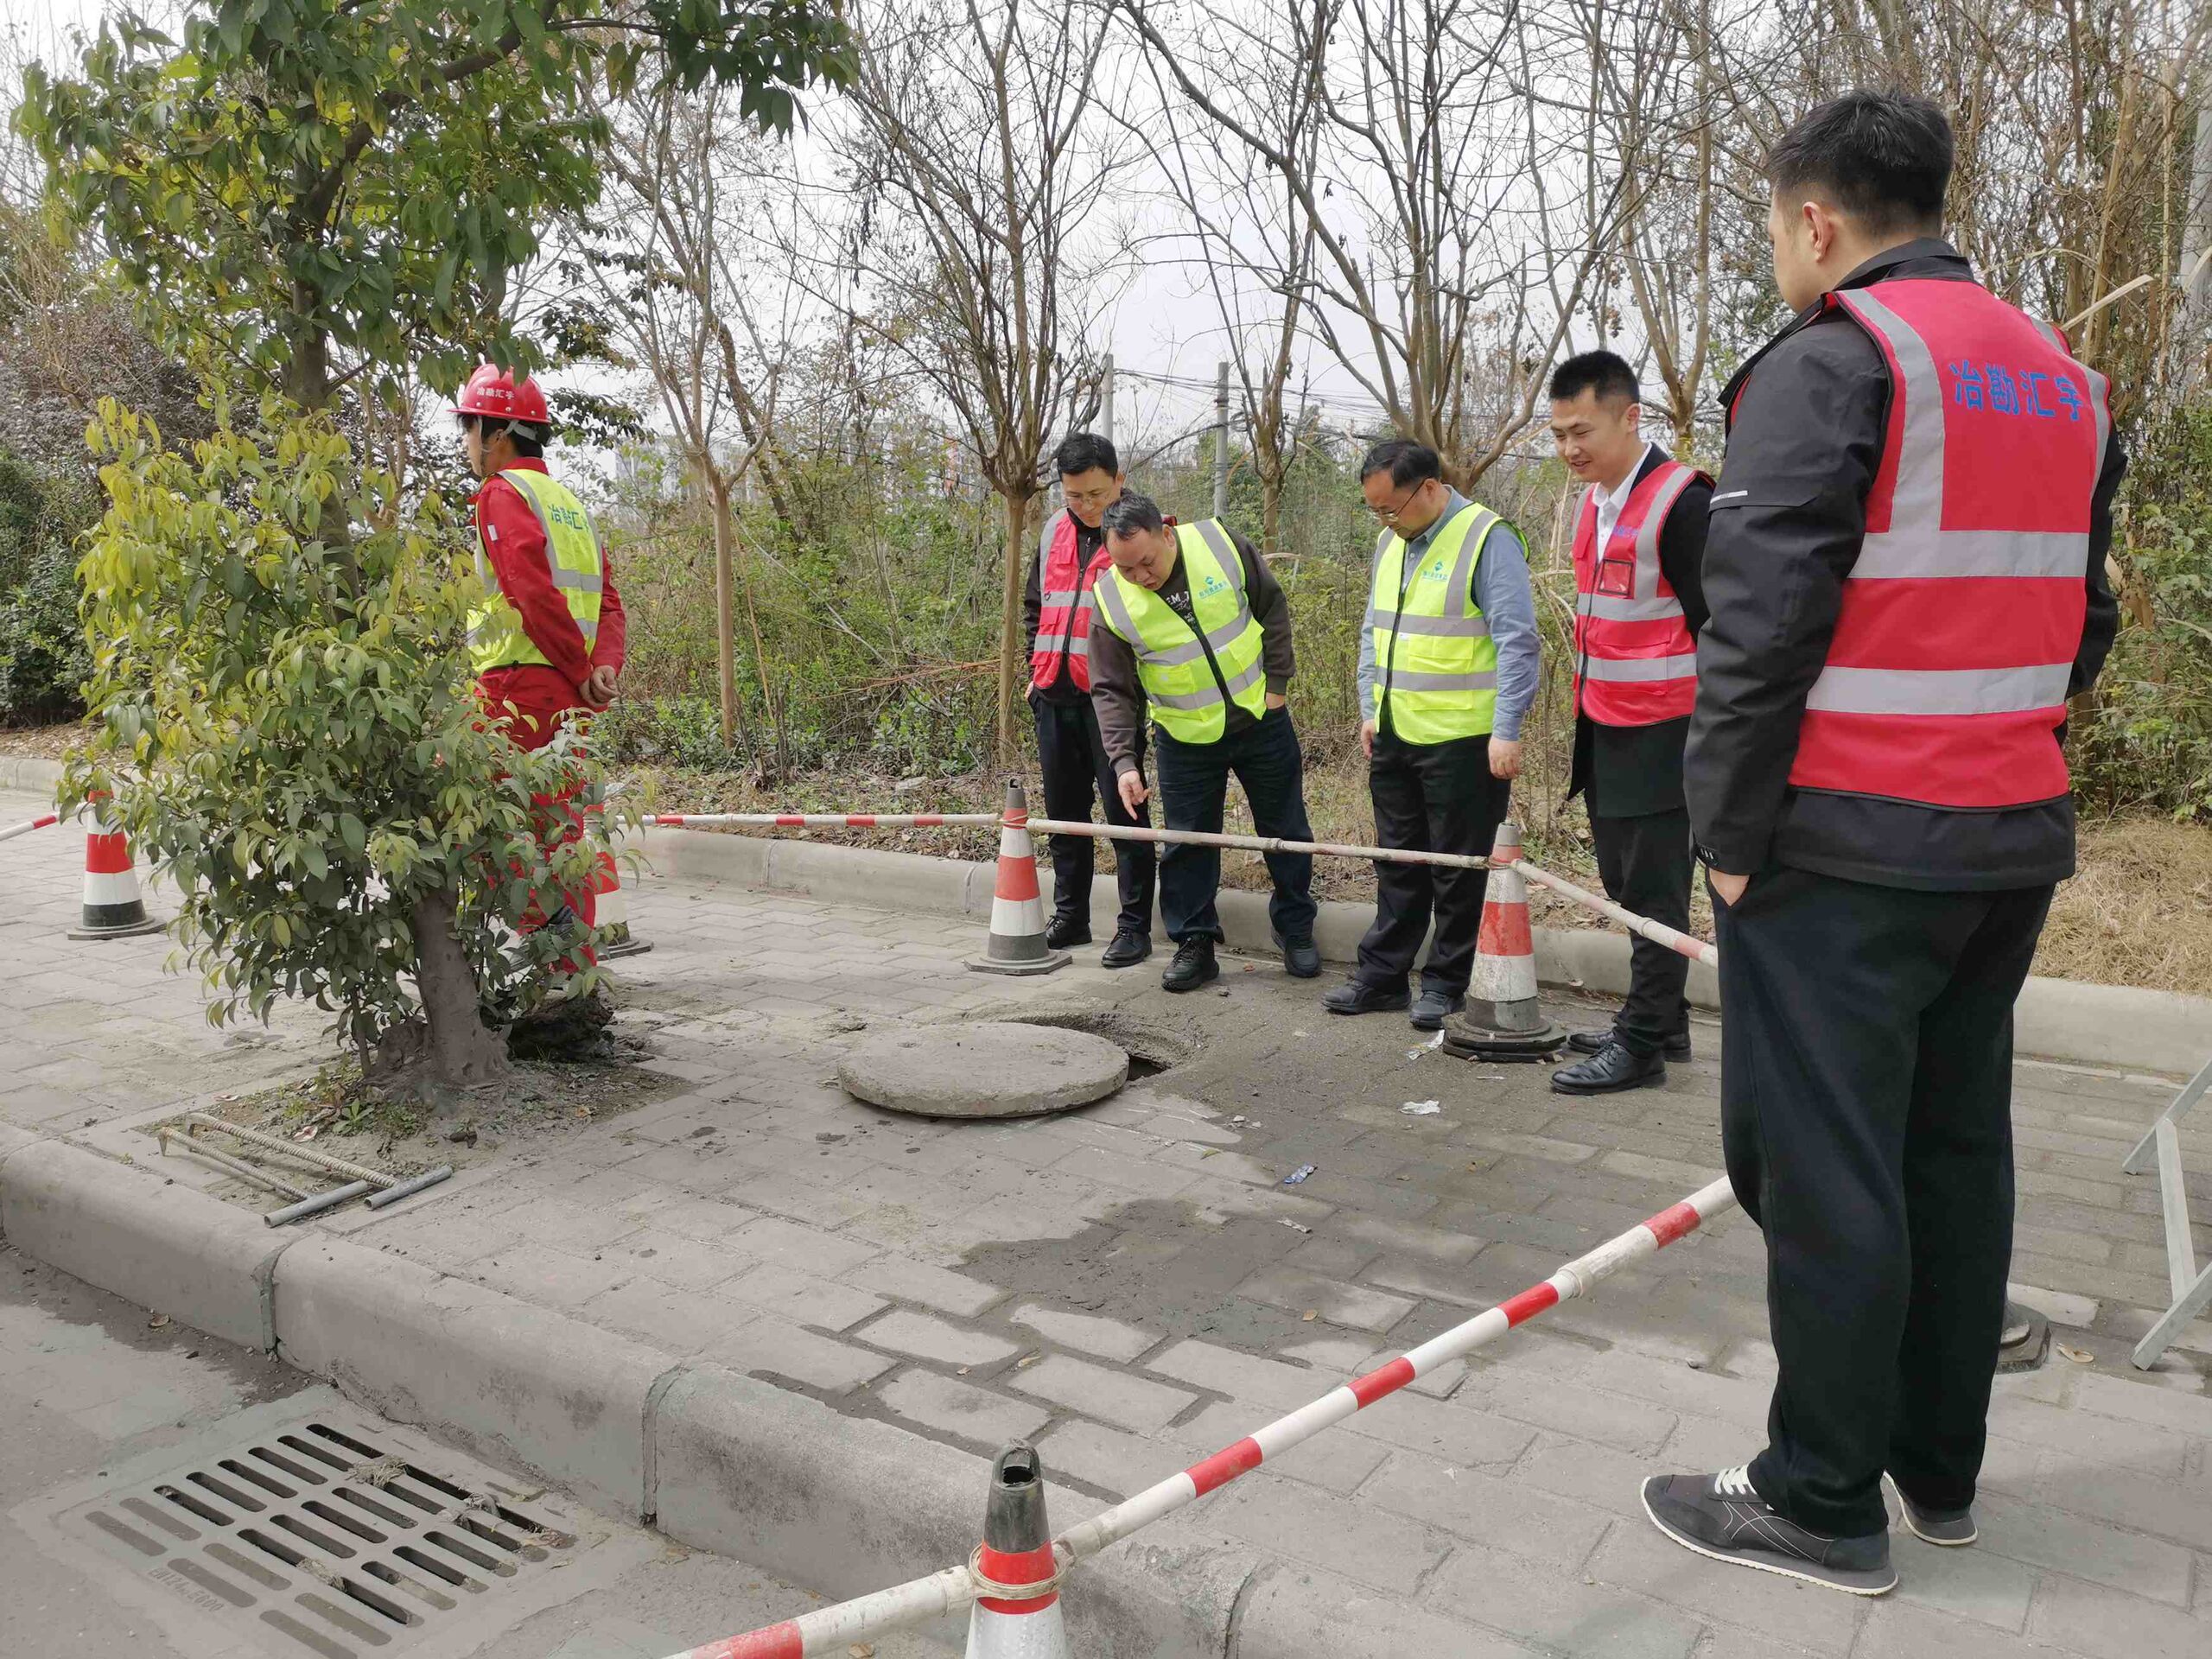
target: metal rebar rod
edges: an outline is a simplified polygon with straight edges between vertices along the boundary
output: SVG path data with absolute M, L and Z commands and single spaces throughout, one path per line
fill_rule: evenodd
M 184 1114 L 187 1122 L 226 1133 L 243 1141 L 289 1155 L 317 1167 L 345 1176 L 353 1180 L 365 1180 L 378 1190 L 397 1185 L 398 1177 L 349 1161 L 280 1137 L 228 1122 L 204 1112 L 190 1111 Z
M 365 1180 L 357 1180 L 264 1215 L 264 1224 L 274 1228 L 330 1210 L 372 1191 L 372 1184 Z
M 165 1125 L 156 1135 L 162 1151 L 166 1152 L 173 1141 L 194 1155 L 245 1181 L 298 1202 L 312 1196 L 307 1190 L 218 1148 L 200 1143 L 187 1133 Z
M 1630 1263 L 1645 1259 L 1738 1204 L 1725 1178 L 1564 1265 L 1547 1279 L 1408 1351 L 1378 1370 L 1346 1383 L 1231 1446 L 1071 1529 L 1054 1542 L 1055 1558 L 1060 1572 L 1241 1476 L 1282 1452 L 1567 1300 L 1587 1294 L 1602 1280 Z M 843 1651 L 845 1645 L 961 1609 L 985 1592 L 967 1567 L 953 1567 L 849 1601 L 804 1613 L 781 1624 L 685 1650 L 670 1659 L 803 1659 Z
M 1718 968 L 1719 960 L 1716 946 L 1629 910 L 1523 861 L 1514 861 L 1524 878 L 1624 926 L 1633 932 L 1693 960 Z

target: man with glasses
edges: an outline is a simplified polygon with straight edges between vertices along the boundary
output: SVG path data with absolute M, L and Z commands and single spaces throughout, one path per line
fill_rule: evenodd
M 1122 493 L 1125 480 L 1111 440 L 1090 432 L 1065 437 L 1054 454 L 1065 506 L 1046 518 L 1029 571 L 1025 600 L 1027 630 L 1033 641 L 1029 702 L 1035 719 L 1046 811 L 1055 819 L 1089 821 L 1096 800 L 1109 825 L 1148 826 L 1148 810 L 1125 806 L 1092 703 L 1090 653 L 1096 579 L 1108 566 L 1101 518 Z M 1149 842 L 1118 842 L 1114 848 L 1120 906 L 1114 938 L 1100 960 L 1108 969 L 1130 966 L 1149 957 L 1156 856 Z M 1090 836 L 1054 836 L 1049 842 L 1054 873 L 1054 913 L 1046 931 L 1048 946 L 1055 950 L 1090 943 L 1095 842 Z M 1141 722 L 1135 727 L 1133 768 L 1141 780 L 1144 739 Z
M 1147 712 L 1154 728 L 1163 815 L 1168 829 L 1220 833 L 1230 774 L 1243 785 L 1257 834 L 1301 842 L 1312 839 L 1302 791 L 1302 754 L 1287 707 L 1287 686 L 1295 670 L 1288 597 L 1255 549 L 1215 518 L 1178 525 L 1146 497 L 1125 492 L 1102 518 L 1111 565 L 1095 583 L 1097 627 L 1092 635 L 1093 691 L 1103 743 L 1116 766 L 1121 802 L 1134 817 L 1149 795 L 1137 765 Z M 1189 993 L 1217 977 L 1219 853 L 1208 846 L 1170 844 L 1160 864 L 1161 918 L 1179 950 L 1161 983 L 1168 992 Z M 1306 979 L 1319 974 L 1310 854 L 1268 853 L 1265 860 L 1274 886 L 1269 915 L 1287 973 Z
M 1540 650 L 1524 546 L 1510 524 L 1443 482 L 1439 453 L 1410 439 L 1389 439 L 1371 448 L 1360 467 L 1363 498 L 1380 525 L 1359 664 L 1358 686 L 1377 842 L 1387 848 L 1481 856 L 1489 853 L 1522 765 L 1520 728 L 1537 688 Z M 1353 978 L 1324 995 L 1324 1007 L 1338 1014 L 1408 1010 L 1414 1028 L 1433 1031 L 1463 1006 L 1476 950 L 1486 881 L 1484 871 L 1378 862 L 1376 918 L 1361 943 Z M 1409 996 L 1408 978 L 1433 914 L 1434 931 L 1418 998 Z

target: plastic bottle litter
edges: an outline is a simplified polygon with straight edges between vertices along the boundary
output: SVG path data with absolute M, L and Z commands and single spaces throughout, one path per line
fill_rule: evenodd
M 1310 1163 L 1300 1166 L 1282 1180 L 1281 1185 L 1294 1185 L 1302 1183 L 1316 1172 L 1318 1166 Z
M 1403 1103 L 1400 1109 L 1405 1115 L 1421 1116 L 1439 1115 L 1441 1109 L 1440 1100 L 1431 1099 L 1424 1101 L 1409 1101 Z

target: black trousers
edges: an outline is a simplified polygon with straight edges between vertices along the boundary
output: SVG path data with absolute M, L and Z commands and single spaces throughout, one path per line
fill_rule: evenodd
M 1036 722 L 1046 816 L 1070 821 L 1090 821 L 1096 801 L 1108 824 L 1126 827 L 1149 826 L 1148 810 L 1133 817 L 1121 801 L 1113 766 L 1104 749 L 1093 704 L 1087 696 L 1074 703 L 1057 703 L 1033 693 L 1029 699 Z M 1150 933 L 1157 858 L 1152 843 L 1124 841 L 1115 842 L 1120 907 L 1116 929 Z M 1057 836 L 1050 838 L 1056 913 L 1089 919 L 1096 842 L 1089 836 Z
M 1510 804 L 1511 781 L 1495 778 L 1489 769 L 1487 734 L 1428 745 L 1407 743 L 1389 732 L 1377 732 L 1370 760 L 1370 786 L 1378 843 L 1385 848 L 1481 856 L 1488 855 Z M 1478 938 L 1486 883 L 1484 870 L 1377 862 L 1377 915 L 1359 945 L 1356 976 L 1363 984 L 1404 988 L 1433 915 L 1435 932 L 1422 973 L 1423 987 L 1460 996 L 1467 989 Z
M 1750 1467 L 1759 1494 L 1795 1522 L 1829 1535 L 1866 1535 L 1887 1525 L 1878 1482 L 1885 1467 L 1922 1504 L 1957 1509 L 1972 1501 L 1980 1465 L 2012 1243 L 2013 1179 L 2011 1118 L 2012 1011 L 2050 904 L 2051 887 L 1984 893 L 1907 891 L 1782 868 L 1758 874 L 1734 909 L 1717 905 L 1724 1011 L 1722 1112 L 1725 1158 L 1733 1188 L 1765 1235 L 1771 1333 L 1779 1360 L 1766 1448 Z
M 1680 931 L 1688 931 L 1694 860 L 1688 812 L 1686 809 L 1624 817 L 1592 817 L 1593 844 L 1605 890 L 1617 903 Z M 1638 936 L 1632 939 L 1630 988 L 1613 1028 L 1618 1039 L 1639 1056 L 1656 1052 L 1667 1039 L 1687 1029 L 1688 1007 L 1685 993 L 1689 961 L 1679 953 Z
M 1157 731 L 1156 771 L 1166 827 L 1215 833 L 1222 831 L 1228 781 L 1232 772 L 1243 786 L 1258 835 L 1309 842 L 1313 837 L 1302 791 L 1302 752 L 1287 709 L 1269 709 L 1256 723 L 1210 744 L 1189 744 Z M 1224 938 L 1215 902 L 1220 880 L 1217 849 L 1170 843 L 1163 849 L 1160 874 L 1160 910 L 1167 934 L 1179 944 L 1196 937 Z M 1287 942 L 1311 939 L 1318 909 L 1311 895 L 1312 855 L 1270 853 L 1263 855 L 1274 884 L 1269 912 L 1275 932 Z

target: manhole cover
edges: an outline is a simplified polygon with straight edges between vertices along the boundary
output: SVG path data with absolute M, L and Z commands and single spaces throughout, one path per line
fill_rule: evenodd
M 1129 1070 L 1127 1054 L 1114 1044 L 1084 1033 L 1006 1021 L 891 1029 L 867 1034 L 854 1044 L 839 1065 L 839 1078 L 847 1090 L 861 1100 L 894 1110 L 929 1116 L 976 1118 L 1027 1116 L 1067 1109 L 1101 1099 L 1122 1087 Z
M 134 1572 L 232 1631 L 239 1643 L 229 1650 L 299 1659 L 359 1659 L 411 1650 L 439 1638 L 481 1605 L 569 1563 L 580 1517 L 563 1498 L 510 1483 L 447 1450 L 341 1407 L 313 1412 L 168 1465 L 152 1477 L 129 1473 L 99 1495 L 53 1515 L 54 1529 L 118 1567 Z

